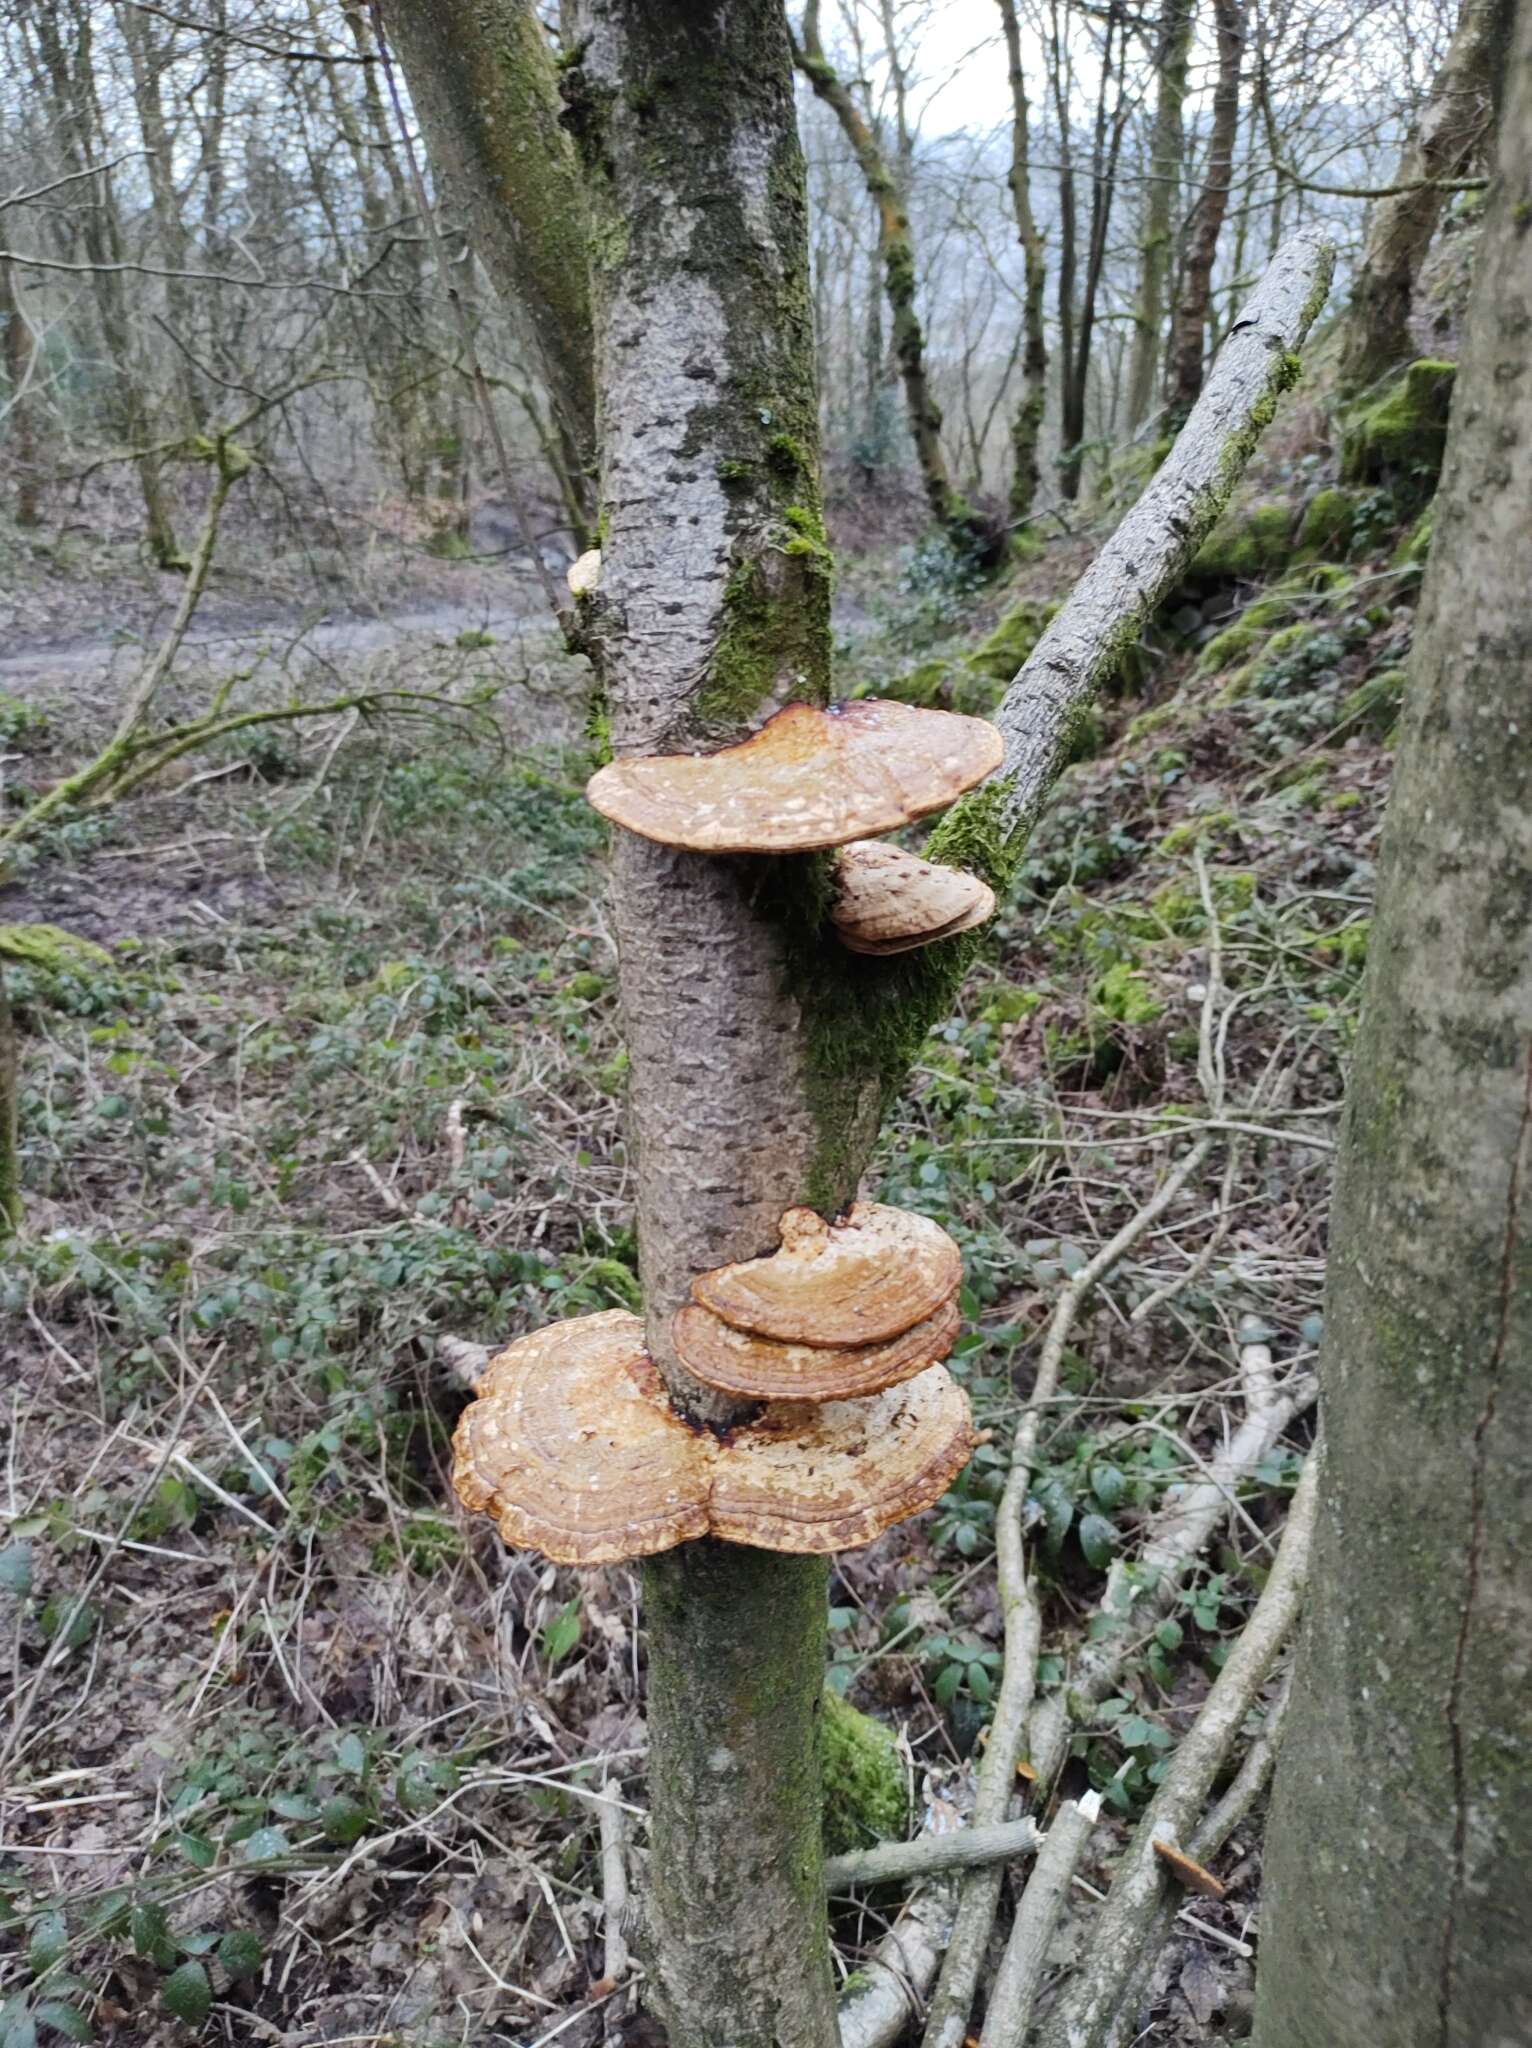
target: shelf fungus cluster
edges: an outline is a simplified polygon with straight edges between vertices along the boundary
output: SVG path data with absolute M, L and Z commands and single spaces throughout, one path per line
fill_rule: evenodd
M 778 1251 L 697 1275 L 669 1330 L 675 1356 L 691 1377 L 754 1406 L 753 1418 L 725 1431 L 694 1426 L 678 1412 L 646 1347 L 643 1322 L 626 1310 L 585 1317 L 519 1340 L 493 1358 L 457 1428 L 452 1482 L 467 1507 L 493 1515 L 505 1540 L 566 1564 L 598 1564 L 649 1555 L 702 1536 L 786 1552 L 823 1553 L 863 1543 L 937 1500 L 966 1462 L 973 1442 L 967 1399 L 942 1365 L 958 1335 L 959 1250 L 930 1220 L 877 1204 L 858 1204 L 834 1223 L 803 1207 L 782 1215 Z M 848 950 L 893 955 L 975 927 L 994 913 L 995 897 L 981 879 L 880 844 L 876 838 L 947 806 L 999 766 L 1004 746 L 998 730 L 974 717 L 869 700 L 831 706 L 788 705 L 744 742 L 712 753 L 618 758 L 592 776 L 587 793 L 596 810 L 634 833 L 675 848 L 714 855 L 785 855 L 839 849 L 830 924 Z M 590 590 L 596 569 L 585 557 L 570 580 L 577 592 Z
M 631 757 L 610 762 L 588 784 L 589 799 L 603 815 L 644 837 L 681 849 L 722 854 L 784 854 L 839 849 L 830 921 L 842 943 L 858 953 L 885 955 L 907 951 L 976 927 L 994 914 L 995 895 L 974 875 L 920 859 L 874 838 L 944 808 L 999 766 L 1003 753 L 1002 735 L 983 719 L 892 702 L 863 700 L 829 706 L 788 705 L 743 743 L 708 754 Z
M 821 1554 L 865 1543 L 937 1500 L 966 1462 L 973 1444 L 967 1399 L 940 1363 L 957 1337 L 958 1252 L 946 1234 L 925 1219 L 877 1205 L 859 1205 L 833 1226 L 804 1209 L 786 1212 L 780 1252 L 699 1276 L 673 1324 L 678 1353 L 697 1377 L 764 1404 L 755 1419 L 722 1433 L 690 1424 L 676 1412 L 647 1353 L 641 1319 L 623 1310 L 580 1318 L 518 1340 L 492 1359 L 454 1436 L 453 1484 L 466 1507 L 493 1515 L 505 1541 L 567 1564 L 599 1564 L 650 1555 L 704 1534 L 749 1547 Z

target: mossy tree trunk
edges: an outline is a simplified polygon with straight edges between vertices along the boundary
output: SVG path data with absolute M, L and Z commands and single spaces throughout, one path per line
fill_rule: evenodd
M 926 500 L 935 523 L 961 541 L 973 540 L 977 532 L 974 513 L 952 483 L 941 438 L 942 413 L 930 386 L 925 360 L 926 338 L 916 307 L 917 281 L 915 250 L 907 206 L 901 184 L 855 98 L 825 54 L 820 34 L 818 0 L 811 0 L 803 15 L 801 42 L 793 49 L 796 62 L 818 97 L 831 109 L 853 154 L 877 212 L 885 291 L 891 316 L 893 350 L 903 384 L 907 416 Z
M 1505 0 L 1464 0 L 1461 17 L 1418 121 L 1400 157 L 1393 184 L 1405 188 L 1373 202 L 1361 262 L 1355 277 L 1342 330 L 1339 382 L 1343 394 L 1355 394 L 1416 353 L 1409 331 L 1415 284 L 1441 213 L 1444 196 L 1435 181 L 1461 176 L 1485 153 L 1492 127 L 1497 52 L 1502 52 L 1508 8 Z
M 1532 0 L 1522 0 L 1502 136 L 1503 165 L 1478 256 L 1386 835 L 1337 1184 L 1322 1366 L 1327 1437 L 1309 1619 L 1299 1657 L 1268 1834 L 1257 2026 L 1260 2048 L 1509 2048 L 1532 2039 L 1532 1952 L 1525 1929 L 1532 1879 L 1532 1635 L 1527 1628 L 1527 1560 L 1532 1551 L 1532 721 L 1532 371 Z
M 603 540 L 600 588 L 580 609 L 617 753 L 667 751 L 734 740 L 787 700 L 824 701 L 829 687 L 829 578 L 818 501 L 817 415 L 803 169 L 795 128 L 791 55 L 779 0 L 700 11 L 683 0 L 578 0 L 563 88 L 585 175 L 591 222 Z M 674 2048 L 830 2048 L 837 2038 L 822 1885 L 817 1721 L 826 1650 L 826 1565 L 701 1542 L 651 1563 L 646 1572 L 653 1749 L 649 1792 L 655 1847 L 648 1912 L 650 1987 Z M 670 1345 L 670 1318 L 698 1271 L 773 1248 L 781 1210 L 809 1194 L 820 1141 L 807 1078 L 802 1008 L 784 974 L 781 908 L 805 891 L 813 869 L 675 852 L 619 830 L 612 850 L 612 902 L 628 1053 L 641 1272 L 651 1349 L 678 1403 L 703 1422 L 724 1423 L 742 1411 L 687 1376 Z
M 1134 310 L 1134 331 L 1124 401 L 1125 427 L 1132 434 L 1150 415 L 1158 387 L 1175 216 L 1185 157 L 1184 105 L 1187 91 L 1190 50 L 1196 15 L 1196 0 L 1163 0 L 1155 46 L 1156 104 L 1150 140 L 1149 180 L 1143 204 L 1138 293 Z
M 20 1185 L 18 1114 L 19 1080 L 19 1050 L 15 1022 L 6 985 L 4 963 L 0 961 L 0 1245 L 20 1230 L 23 1212 Z
M 385 28 L 395 43 L 434 167 L 493 284 L 524 328 L 553 407 L 567 479 L 578 480 L 582 500 L 594 465 L 595 386 L 587 253 L 588 223 L 580 166 L 565 127 L 555 57 L 533 0 L 386 0 Z
M 1043 237 L 1036 220 L 1031 194 L 1030 117 L 1016 0 L 999 0 L 1007 57 L 1012 116 L 1012 146 L 1008 180 L 1024 264 L 1023 348 L 1022 353 L 1023 390 L 1012 423 L 1012 477 L 1008 499 L 1012 517 L 1019 522 L 1029 519 L 1040 480 L 1039 450 L 1045 410 L 1048 361 L 1044 317 L 1046 266 Z
M 1168 348 L 1166 399 L 1173 424 L 1180 426 L 1203 388 L 1213 273 L 1218 243 L 1228 206 L 1239 111 L 1241 69 L 1245 40 L 1243 0 L 1214 0 L 1218 63 L 1209 136 L 1207 166 L 1202 187 L 1188 217 L 1184 233 L 1185 251 L 1181 291 L 1171 324 Z

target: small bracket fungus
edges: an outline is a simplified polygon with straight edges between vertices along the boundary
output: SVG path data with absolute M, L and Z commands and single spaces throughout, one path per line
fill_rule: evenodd
M 862 700 L 821 708 L 795 703 L 775 714 L 749 740 L 713 753 L 627 757 L 599 769 L 586 786 L 589 800 L 604 816 L 642 836 L 673 847 L 716 853 L 794 853 L 834 847 L 891 830 L 948 805 L 998 767 L 1005 751 L 999 730 L 979 718 L 892 702 Z
M 716 1460 L 708 1513 L 713 1533 L 725 1540 L 780 1551 L 820 1554 L 863 1544 L 937 1501 L 967 1461 L 974 1443 L 967 1397 L 943 1367 L 937 1364 L 913 1379 L 869 1399 L 831 1402 L 817 1406 L 784 1403 L 768 1409 L 758 1422 L 735 1432 Z
M 954 1295 L 931 1316 L 887 1342 L 844 1347 L 781 1343 L 735 1328 L 694 1302 L 683 1306 L 672 1320 L 672 1336 L 679 1359 L 698 1380 L 743 1399 L 816 1403 L 871 1395 L 911 1378 L 948 1356 L 961 1328 L 961 1314 Z
M 1222 1900 L 1226 1894 L 1226 1887 L 1219 1879 L 1172 1843 L 1153 1837 L 1151 1844 L 1152 1851 L 1167 1867 L 1172 1876 L 1185 1888 L 1215 1900 Z
M 465 1507 L 491 1515 L 508 1545 L 537 1550 L 558 1564 L 595 1565 L 648 1555 L 704 1535 L 763 1549 L 819 1554 L 862 1544 L 938 1499 L 967 1460 L 973 1440 L 966 1396 L 939 1364 L 871 1398 L 768 1405 L 758 1420 L 720 1438 L 688 1425 L 673 1411 L 658 1373 L 644 1351 L 641 1319 L 624 1310 L 572 1320 L 519 1340 L 492 1358 L 454 1434 L 453 1486 Z
M 507 1544 L 537 1550 L 559 1564 L 603 1564 L 662 1551 L 707 1532 L 708 1467 L 703 1444 L 672 1409 L 645 1349 L 642 1320 L 628 1311 L 611 1311 L 564 1322 L 522 1338 L 493 1357 L 454 1435 L 453 1487 L 465 1507 L 493 1515 Z
M 809 1208 L 790 1208 L 781 1219 L 782 1250 L 769 1256 L 699 1274 L 691 1286 L 695 1300 L 727 1324 L 783 1344 L 836 1348 L 885 1343 L 929 1318 L 957 1291 L 962 1273 L 958 1247 L 939 1225 L 914 1213 L 879 1204 L 855 1204 L 842 1221 L 830 1225 Z
M 859 840 L 844 847 L 836 860 L 836 895 L 829 915 L 837 935 L 848 949 L 865 954 L 889 955 L 917 948 L 984 923 L 994 914 L 996 900 L 993 890 L 976 875 L 925 861 L 889 843 Z
M 570 593 L 578 599 L 592 594 L 598 588 L 602 563 L 601 549 L 590 549 L 581 554 L 569 567 L 565 574 Z

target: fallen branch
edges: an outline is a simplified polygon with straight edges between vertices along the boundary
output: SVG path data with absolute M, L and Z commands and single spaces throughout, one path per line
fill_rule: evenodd
M 989 782 L 953 809 L 931 837 L 932 856 L 976 858 L 975 846 L 1004 851 L 1006 865 L 1030 833 L 1065 762 L 1079 717 L 1177 581 L 1226 506 L 1260 434 L 1298 373 L 1297 351 L 1325 301 L 1334 262 L 1334 244 L 1322 227 L 1301 229 L 1278 253 L 1234 320 L 1195 406 L 1158 473 L 1102 548 L 1006 692 L 994 719 L 1006 740 L 1006 758 Z
M 1018 1906 L 1015 1922 L 992 1990 L 979 2048 L 1006 2048 L 1025 2040 L 1039 1983 L 1062 1906 L 1085 1845 L 1100 1812 L 1100 1796 L 1093 1792 L 1063 1807 L 1054 1822 Z
M 944 1833 L 925 1833 L 908 1842 L 890 1842 L 825 1860 L 826 1889 L 842 1890 L 852 1886 L 892 1883 L 1007 1860 L 1036 1852 L 1045 1838 L 1035 1821 L 1029 1817 L 987 1826 L 972 1826 Z
M 1086 1966 L 1069 1987 L 1043 2030 L 1040 2048 L 1103 2048 L 1171 1880 L 1153 1845 L 1157 1839 L 1174 1845 L 1189 1838 L 1216 1776 L 1296 1620 L 1307 1579 L 1317 1498 L 1318 1456 L 1311 1454 L 1296 1492 L 1278 1555 L 1257 1605 L 1188 1733 L 1183 1737 L 1117 1871 L 1106 1905 L 1091 1927 Z
M 625 1851 L 625 1821 L 621 1784 L 607 1778 L 602 1784 L 602 1799 L 597 1809 L 601 1849 L 604 1943 L 603 1986 L 615 1986 L 627 1971 L 629 1955 L 625 1926 L 629 1900 Z

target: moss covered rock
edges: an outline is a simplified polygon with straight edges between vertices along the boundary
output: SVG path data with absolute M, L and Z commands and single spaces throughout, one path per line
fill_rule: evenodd
M 895 1736 L 887 1726 L 853 1707 L 838 1694 L 826 1688 L 821 1719 L 821 1765 L 823 1777 L 823 1833 L 826 1854 L 847 1854 L 880 1839 L 905 1839 L 910 1821 L 908 1778 Z
M 1262 637 L 1261 631 L 1242 619 L 1225 628 L 1206 643 L 1199 655 L 1197 666 L 1202 674 L 1215 674 L 1240 661 L 1254 651 Z
M 1409 365 L 1380 397 L 1354 410 L 1344 424 L 1340 470 L 1343 482 L 1386 486 L 1404 509 L 1418 509 L 1433 492 L 1440 474 L 1446 438 L 1448 415 L 1457 366 L 1449 361 L 1422 359 Z
M 1204 542 L 1192 564 L 1186 580 L 1194 586 L 1255 579 L 1275 573 L 1291 560 L 1293 552 L 1293 513 L 1290 503 L 1270 501 L 1227 510 Z
M 1394 667 L 1370 676 L 1344 699 L 1340 708 L 1343 721 L 1361 727 L 1376 737 L 1384 738 L 1393 730 L 1402 708 L 1408 673 L 1402 668 Z
M 1423 567 L 1428 555 L 1432 537 L 1434 506 L 1429 504 L 1408 529 L 1399 543 L 1391 559 L 1391 565 L 1396 568 Z
M 1317 491 L 1306 507 L 1298 535 L 1299 555 L 1317 558 L 1344 555 L 1352 545 L 1356 521 L 1356 498 L 1352 492 L 1340 486 L 1330 486 Z

